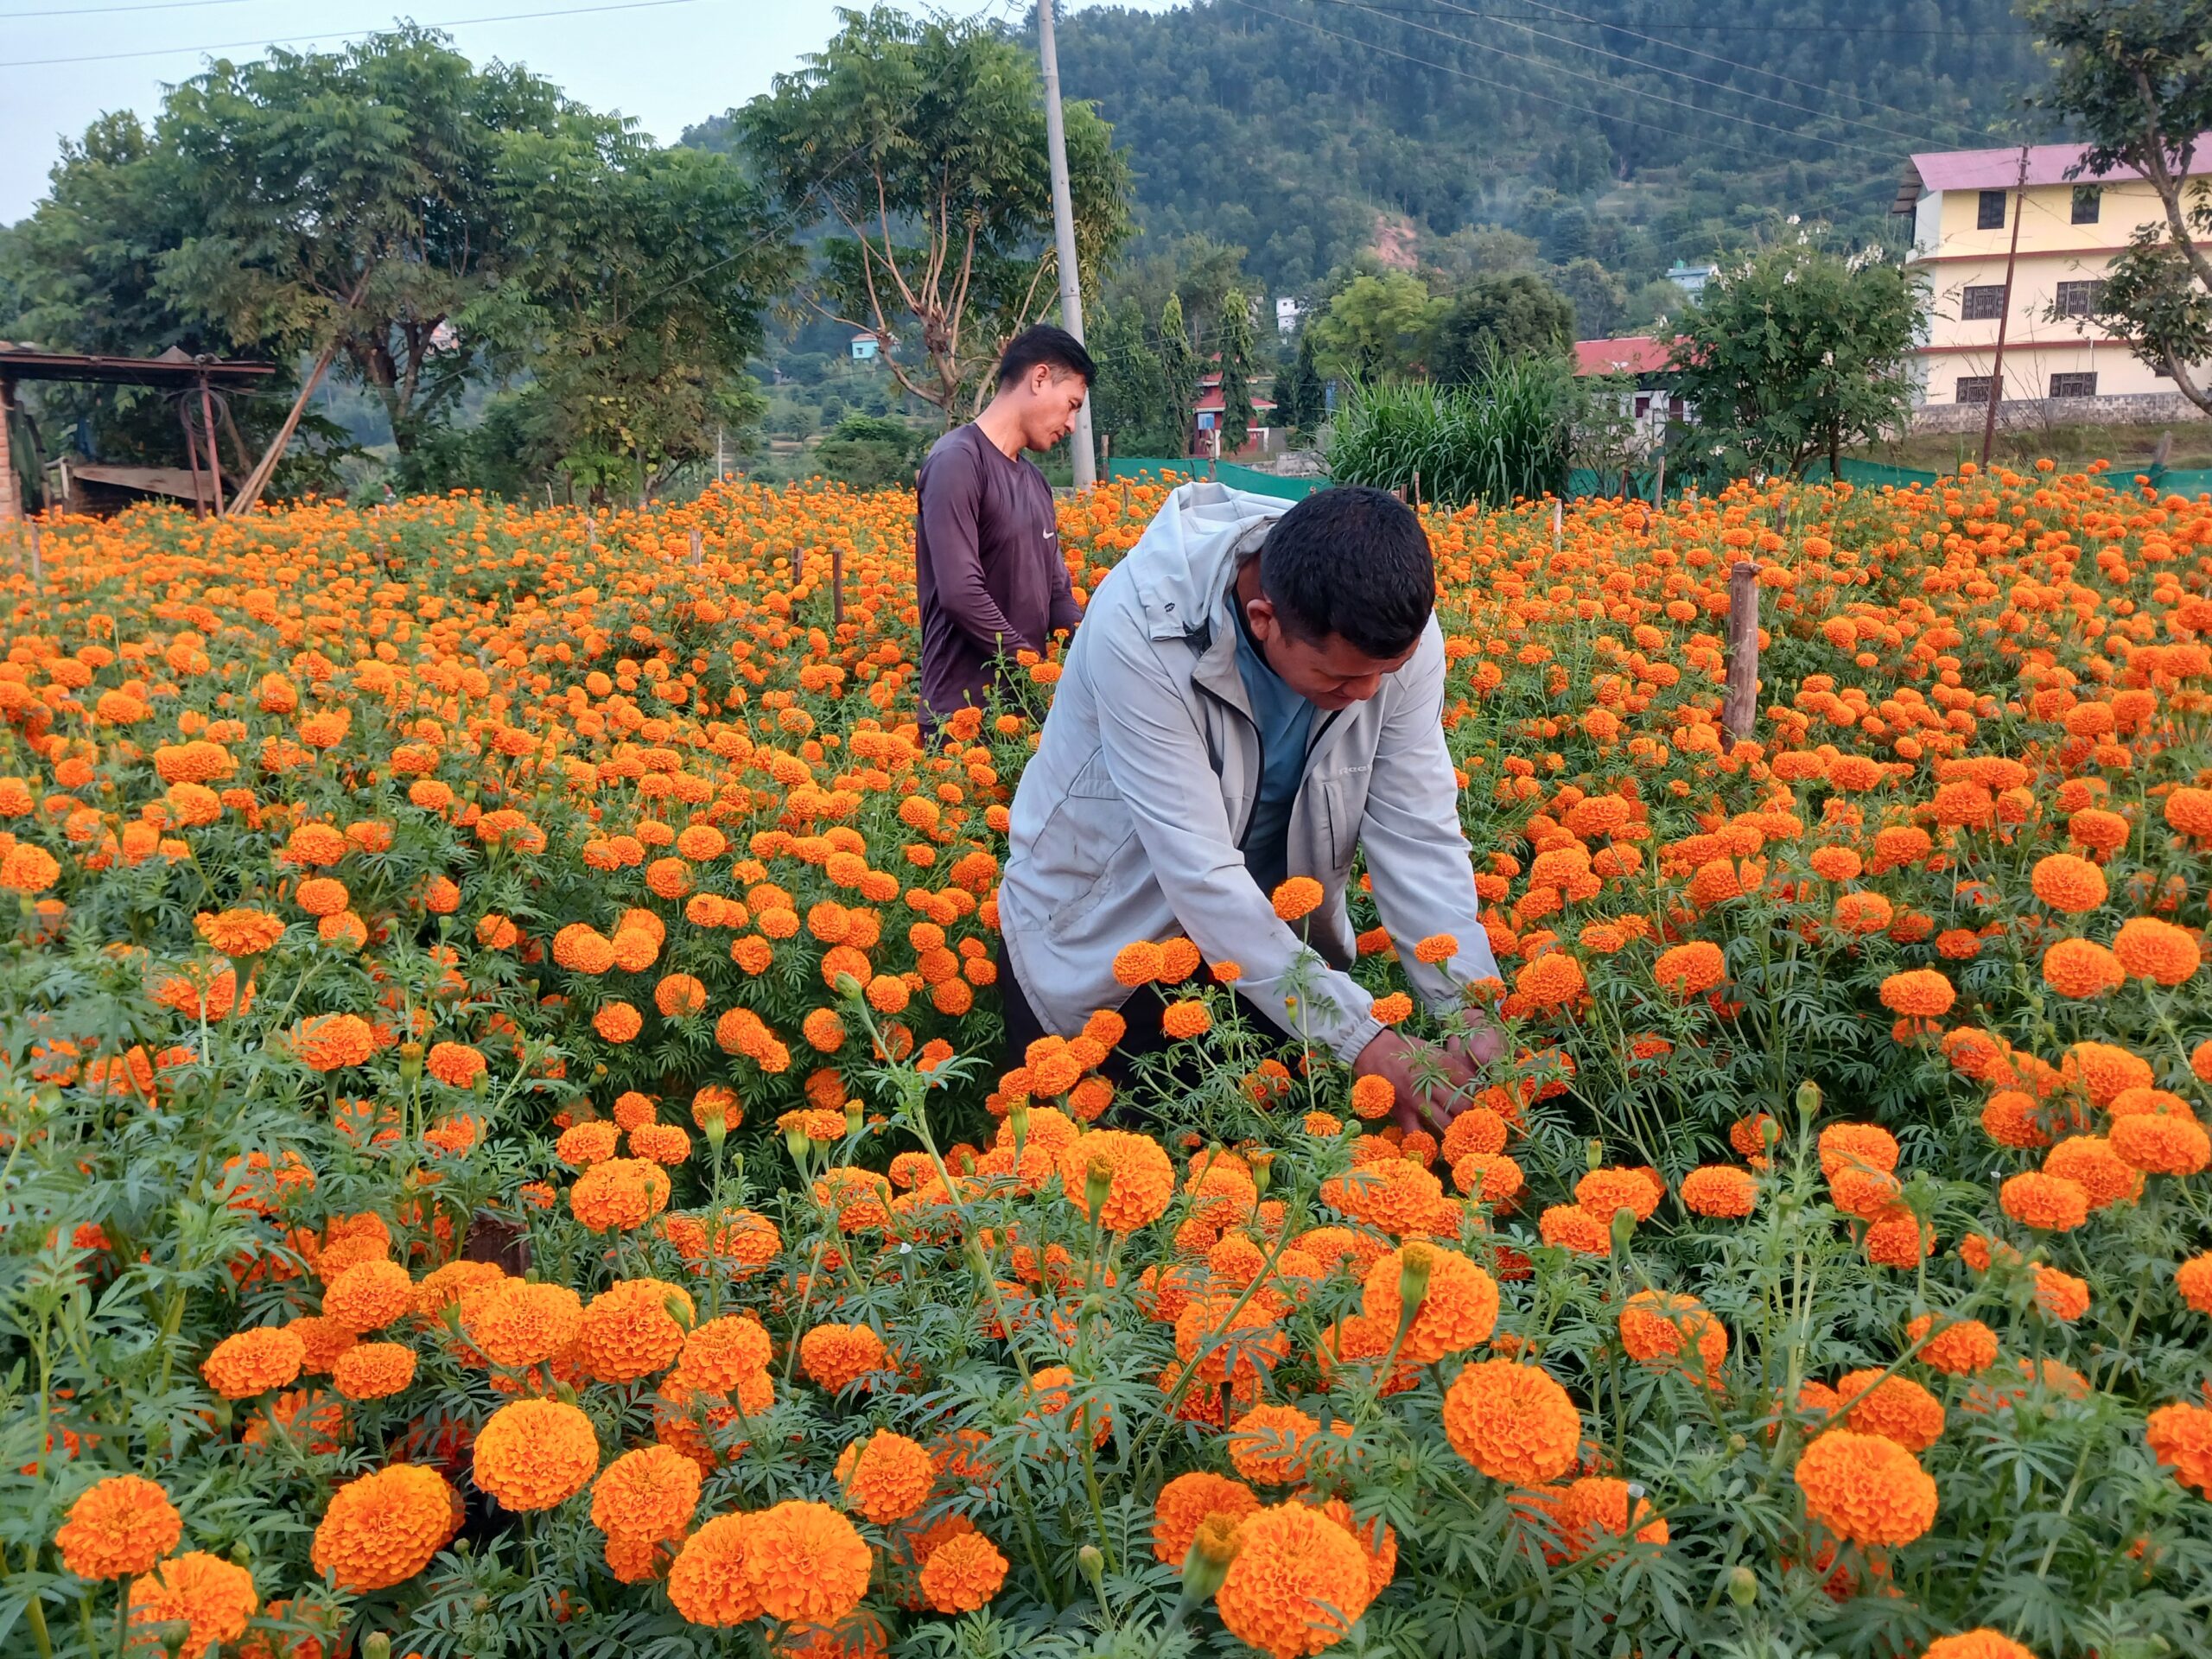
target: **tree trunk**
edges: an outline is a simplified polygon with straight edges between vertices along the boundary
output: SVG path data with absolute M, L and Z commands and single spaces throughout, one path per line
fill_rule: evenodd
M 340 349 L 340 334 L 336 332 L 319 356 L 311 372 L 305 380 L 277 434 L 228 507 L 226 517 L 242 517 L 256 505 L 296 431 L 305 408 Z M 365 270 L 346 304 L 348 312 L 359 302 L 370 279 L 372 270 Z

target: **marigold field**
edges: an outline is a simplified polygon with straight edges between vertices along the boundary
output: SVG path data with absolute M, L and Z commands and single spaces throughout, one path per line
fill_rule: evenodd
M 315 503 L 211 524 L 168 512 L 44 526 L 41 579 L 10 563 L 0 626 L 0 879 L 20 903 L 1 961 L 0 1651 L 46 1656 L 809 1656 L 1556 1655 L 2142 1659 L 2205 1651 L 2212 1618 L 2212 1001 L 2202 963 L 2212 851 L 2212 505 L 2044 467 L 1902 494 L 1739 487 L 1718 499 L 1430 517 L 1452 670 L 1444 711 L 1501 983 L 1466 987 L 1512 1027 L 1514 1059 L 1441 1138 L 1394 1128 L 1389 1096 L 1245 1018 L 1185 940 L 1129 941 L 1122 977 L 1173 984 L 1179 1052 L 1119 1091 L 1099 1074 L 1115 1015 L 1001 1073 L 992 933 L 1007 807 L 1056 672 L 1033 664 L 1009 702 L 923 747 L 915 723 L 910 496 L 720 486 L 694 505 L 589 519 L 455 496 L 367 512 Z M 1766 631 L 1756 731 L 1731 747 L 1719 726 L 1729 565 L 1756 559 Z M 1118 486 L 1062 504 L 1077 587 L 1106 582 L 1161 492 Z M 1400 950 L 1449 959 L 1450 943 L 1384 937 L 1364 916 L 1360 976 L 1389 992 Z

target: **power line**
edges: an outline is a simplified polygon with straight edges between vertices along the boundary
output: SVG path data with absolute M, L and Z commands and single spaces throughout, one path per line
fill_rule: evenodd
M 1825 93 L 1834 92 L 1871 108 L 1879 109 L 1910 120 L 1920 118 L 1908 111 L 1859 95 L 1843 88 L 1826 88 L 1761 67 L 1747 64 L 1694 48 L 1662 41 L 1625 25 L 1612 23 L 1576 13 L 1543 0 L 1531 0 L 1544 10 L 1594 27 L 1611 29 L 1748 73 L 1761 74 L 1813 92 Z M 1439 0 L 1460 10 L 1454 0 Z
M 202 9 L 211 6 L 242 3 L 244 0 L 158 0 L 157 3 L 146 3 L 68 8 L 48 10 L 30 10 L 0 13 L 0 21 L 56 18 L 72 19 L 81 16 L 107 14 Z
M 1920 142 L 1912 136 L 1880 124 L 1841 113 L 1820 111 L 1764 93 L 1734 86 L 1727 82 L 1657 64 L 1549 31 L 1537 29 L 1534 25 L 1497 19 L 1528 35 L 1629 65 L 1649 73 L 1667 75 L 1724 92 L 1734 97 L 1753 99 L 1800 114 L 1834 119 L 1910 143 Z M 1452 0 L 1440 0 L 1448 10 L 1482 20 L 1484 15 L 1465 7 L 1452 3 Z M 1751 67 L 1721 59 L 1715 60 L 1738 68 L 1750 70 Z M 1592 22 L 1572 13 L 1561 14 L 1577 21 Z M 1795 85 L 1810 87 L 1810 83 L 1791 81 Z M 1697 56 L 1710 58 L 1714 54 L 1697 53 Z M 1669 48 L 1686 51 L 1691 48 L 1676 47 Z M 1637 31 L 1624 29 L 1624 33 L 1634 35 Z M 1778 77 L 1788 81 L 1789 77 Z M 1654 42 L 1664 46 L 1667 42 Z
M 1898 28 L 1885 24 L 1755 22 L 1732 20 L 1716 22 L 1662 22 L 1645 20 L 1642 27 L 1647 29 L 1742 33 L 1786 33 L 1795 35 L 1828 34 L 1868 34 L 1897 37 L 1931 37 L 1952 39 L 1999 39 L 2034 40 L 2032 30 L 2012 30 Z M 1429 0 L 1429 4 L 1381 5 L 1379 10 L 1434 16 L 1440 8 L 1463 11 L 1464 8 L 1448 5 L 1448 0 Z M 1468 14 L 1494 21 L 1517 22 L 1545 21 L 1543 17 L 1532 14 L 1483 12 Z M 1589 20 L 1599 27 L 1623 29 L 1626 26 Z
M 1727 120 L 1796 139 L 1808 140 L 1891 160 L 1891 154 L 1848 140 L 1834 138 L 1720 111 L 1624 83 L 1619 78 L 1594 74 L 1537 57 L 1486 44 L 1480 50 L 1596 85 L 1615 93 L 1653 100 L 1677 108 L 1690 111 L 1706 118 Z M 1373 14 L 1465 47 L 1477 45 L 1463 35 L 1376 13 Z M 1334 0 L 1357 10 L 1374 12 L 1364 0 Z
M 376 29 L 368 29 L 167 48 L 0 61 L 0 69 L 15 69 L 192 54 L 242 48 L 259 48 L 322 41 L 362 38 L 386 31 Z M 480 24 L 639 10 L 696 3 L 698 0 L 607 0 L 601 3 L 464 18 L 423 25 L 433 29 L 455 29 Z
M 1421 57 L 1326 28 L 1306 19 L 1286 16 L 1245 0 L 1228 0 L 1228 3 L 1278 22 L 1294 24 L 1329 38 L 1360 47 L 1425 68 L 1434 69 L 1521 97 L 1533 99 L 1601 122 L 1645 129 L 1679 137 L 1679 129 L 1619 114 L 1591 109 L 1522 86 L 1484 76 L 1432 59 Z M 1756 159 L 1769 159 L 1758 151 L 1726 139 L 1715 138 L 1711 142 Z

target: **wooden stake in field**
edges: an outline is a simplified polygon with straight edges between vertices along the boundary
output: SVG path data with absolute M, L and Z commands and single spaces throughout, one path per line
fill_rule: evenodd
M 834 543 L 831 549 L 831 573 L 833 629 L 842 628 L 844 618 L 842 573 L 842 546 Z
M 1724 753 L 1731 750 L 1737 741 L 1750 736 L 1756 721 L 1758 688 L 1758 565 L 1745 560 L 1733 564 L 1730 576 L 1730 603 L 1726 658 L 1726 689 L 1723 702 L 1721 742 Z
M 689 531 L 689 563 L 695 570 L 701 566 L 702 556 L 702 541 L 701 531 L 695 527 Z

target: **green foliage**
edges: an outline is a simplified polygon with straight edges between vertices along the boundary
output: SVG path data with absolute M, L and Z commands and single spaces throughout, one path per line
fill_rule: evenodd
M 1147 338 L 1147 320 L 1133 300 L 1108 299 L 1087 320 L 1088 346 L 1099 366 L 1099 377 L 1090 397 L 1096 430 L 1110 439 L 1113 448 L 1129 455 L 1180 454 L 1184 428 L 1169 393 L 1163 354 Z
M 1518 357 L 1566 356 L 1576 338 L 1574 306 L 1563 295 L 1531 273 L 1481 276 L 1450 300 L 1436 317 L 1431 368 L 1438 379 L 1446 385 L 1468 385 L 1480 378 L 1493 363 Z
M 1224 404 L 1219 438 L 1223 454 L 1231 454 L 1242 449 L 1249 439 L 1255 412 L 1251 397 L 1253 335 L 1249 298 L 1240 289 L 1232 289 L 1224 295 L 1217 337 L 1217 367 Z
M 814 452 L 813 466 L 825 476 L 865 491 L 912 486 L 924 446 L 918 435 L 905 423 L 887 417 L 856 415 L 842 419 Z
M 1422 501 L 1455 508 L 1478 502 L 1495 505 L 1565 489 L 1572 448 L 1572 381 L 1556 359 L 1516 358 L 1491 361 L 1464 385 L 1449 388 L 1427 383 L 1384 381 L 1357 388 L 1338 415 L 1328 456 L 1332 476 L 1339 483 L 1414 491 Z
M 2164 221 L 2140 227 L 2110 270 L 2097 321 L 2106 332 L 2126 342 L 2139 359 L 2171 378 L 2178 391 L 2212 411 L 2212 384 L 2203 367 L 2212 358 L 2212 181 L 2202 176 L 2199 138 L 2212 125 L 2212 0 L 2026 0 L 2024 13 L 2058 54 L 2056 75 L 2042 100 L 2089 140 L 2085 169 L 2094 173 L 2124 165 L 2152 183 L 2164 211 Z
M 1802 238 L 1764 251 L 1708 283 L 1700 304 L 1683 308 L 1672 374 L 1675 388 L 1695 405 L 1696 423 L 1687 430 L 1687 464 L 1700 472 L 1797 474 L 1815 456 L 1829 457 L 1903 425 L 1911 402 L 1906 369 L 1922 310 L 1920 280 L 1895 264 L 1837 255 Z
M 1288 372 L 1277 376 L 1275 394 L 1278 416 L 1283 425 L 1301 437 L 1308 437 L 1325 416 L 1325 391 L 1318 365 L 1314 341 L 1310 329 L 1300 329 L 1295 359 Z
M 1192 410 L 1200 378 L 1200 360 L 1190 340 L 1180 296 L 1171 294 L 1163 305 L 1160 318 L 1160 358 L 1166 403 L 1160 413 L 1163 423 L 1174 434 L 1173 448 L 1163 452 L 1179 456 L 1188 453 L 1192 427 Z
M 1408 377 L 1422 372 L 1441 308 L 1419 277 L 1402 270 L 1361 271 L 1331 299 L 1325 311 L 1306 324 L 1330 372 L 1362 381 Z
M 840 12 L 842 30 L 798 70 L 732 115 L 747 162 L 787 210 L 830 223 L 810 297 L 827 314 L 879 334 L 884 362 L 909 391 L 941 410 L 949 426 L 982 393 L 1002 341 L 1051 308 L 1057 281 L 1040 82 L 1034 60 L 993 27 L 878 8 Z M 1091 283 L 1127 234 L 1128 171 L 1105 124 L 1089 104 L 1063 104 L 1078 264 Z
M 1606 8 L 1306 0 L 1202 0 L 1171 8 L 1109 4 L 1069 8 L 1057 31 L 1065 87 L 1097 103 L 1133 166 L 1135 215 L 1149 243 L 1199 232 L 1248 249 L 1246 267 L 1264 292 L 1307 294 L 1375 242 L 1379 209 L 1405 216 L 1426 239 L 1489 226 L 1541 242 L 1542 257 L 1563 265 L 1586 253 L 1635 289 L 1677 258 L 1702 258 L 1747 245 L 1759 223 L 1794 212 L 1826 217 L 1854 243 L 1894 238 L 1889 208 L 1906 150 L 1983 146 L 2047 72 L 2010 0 L 1870 0 L 1845 10 L 1822 0 L 1746 0 L 1707 10 L 1662 0 Z

